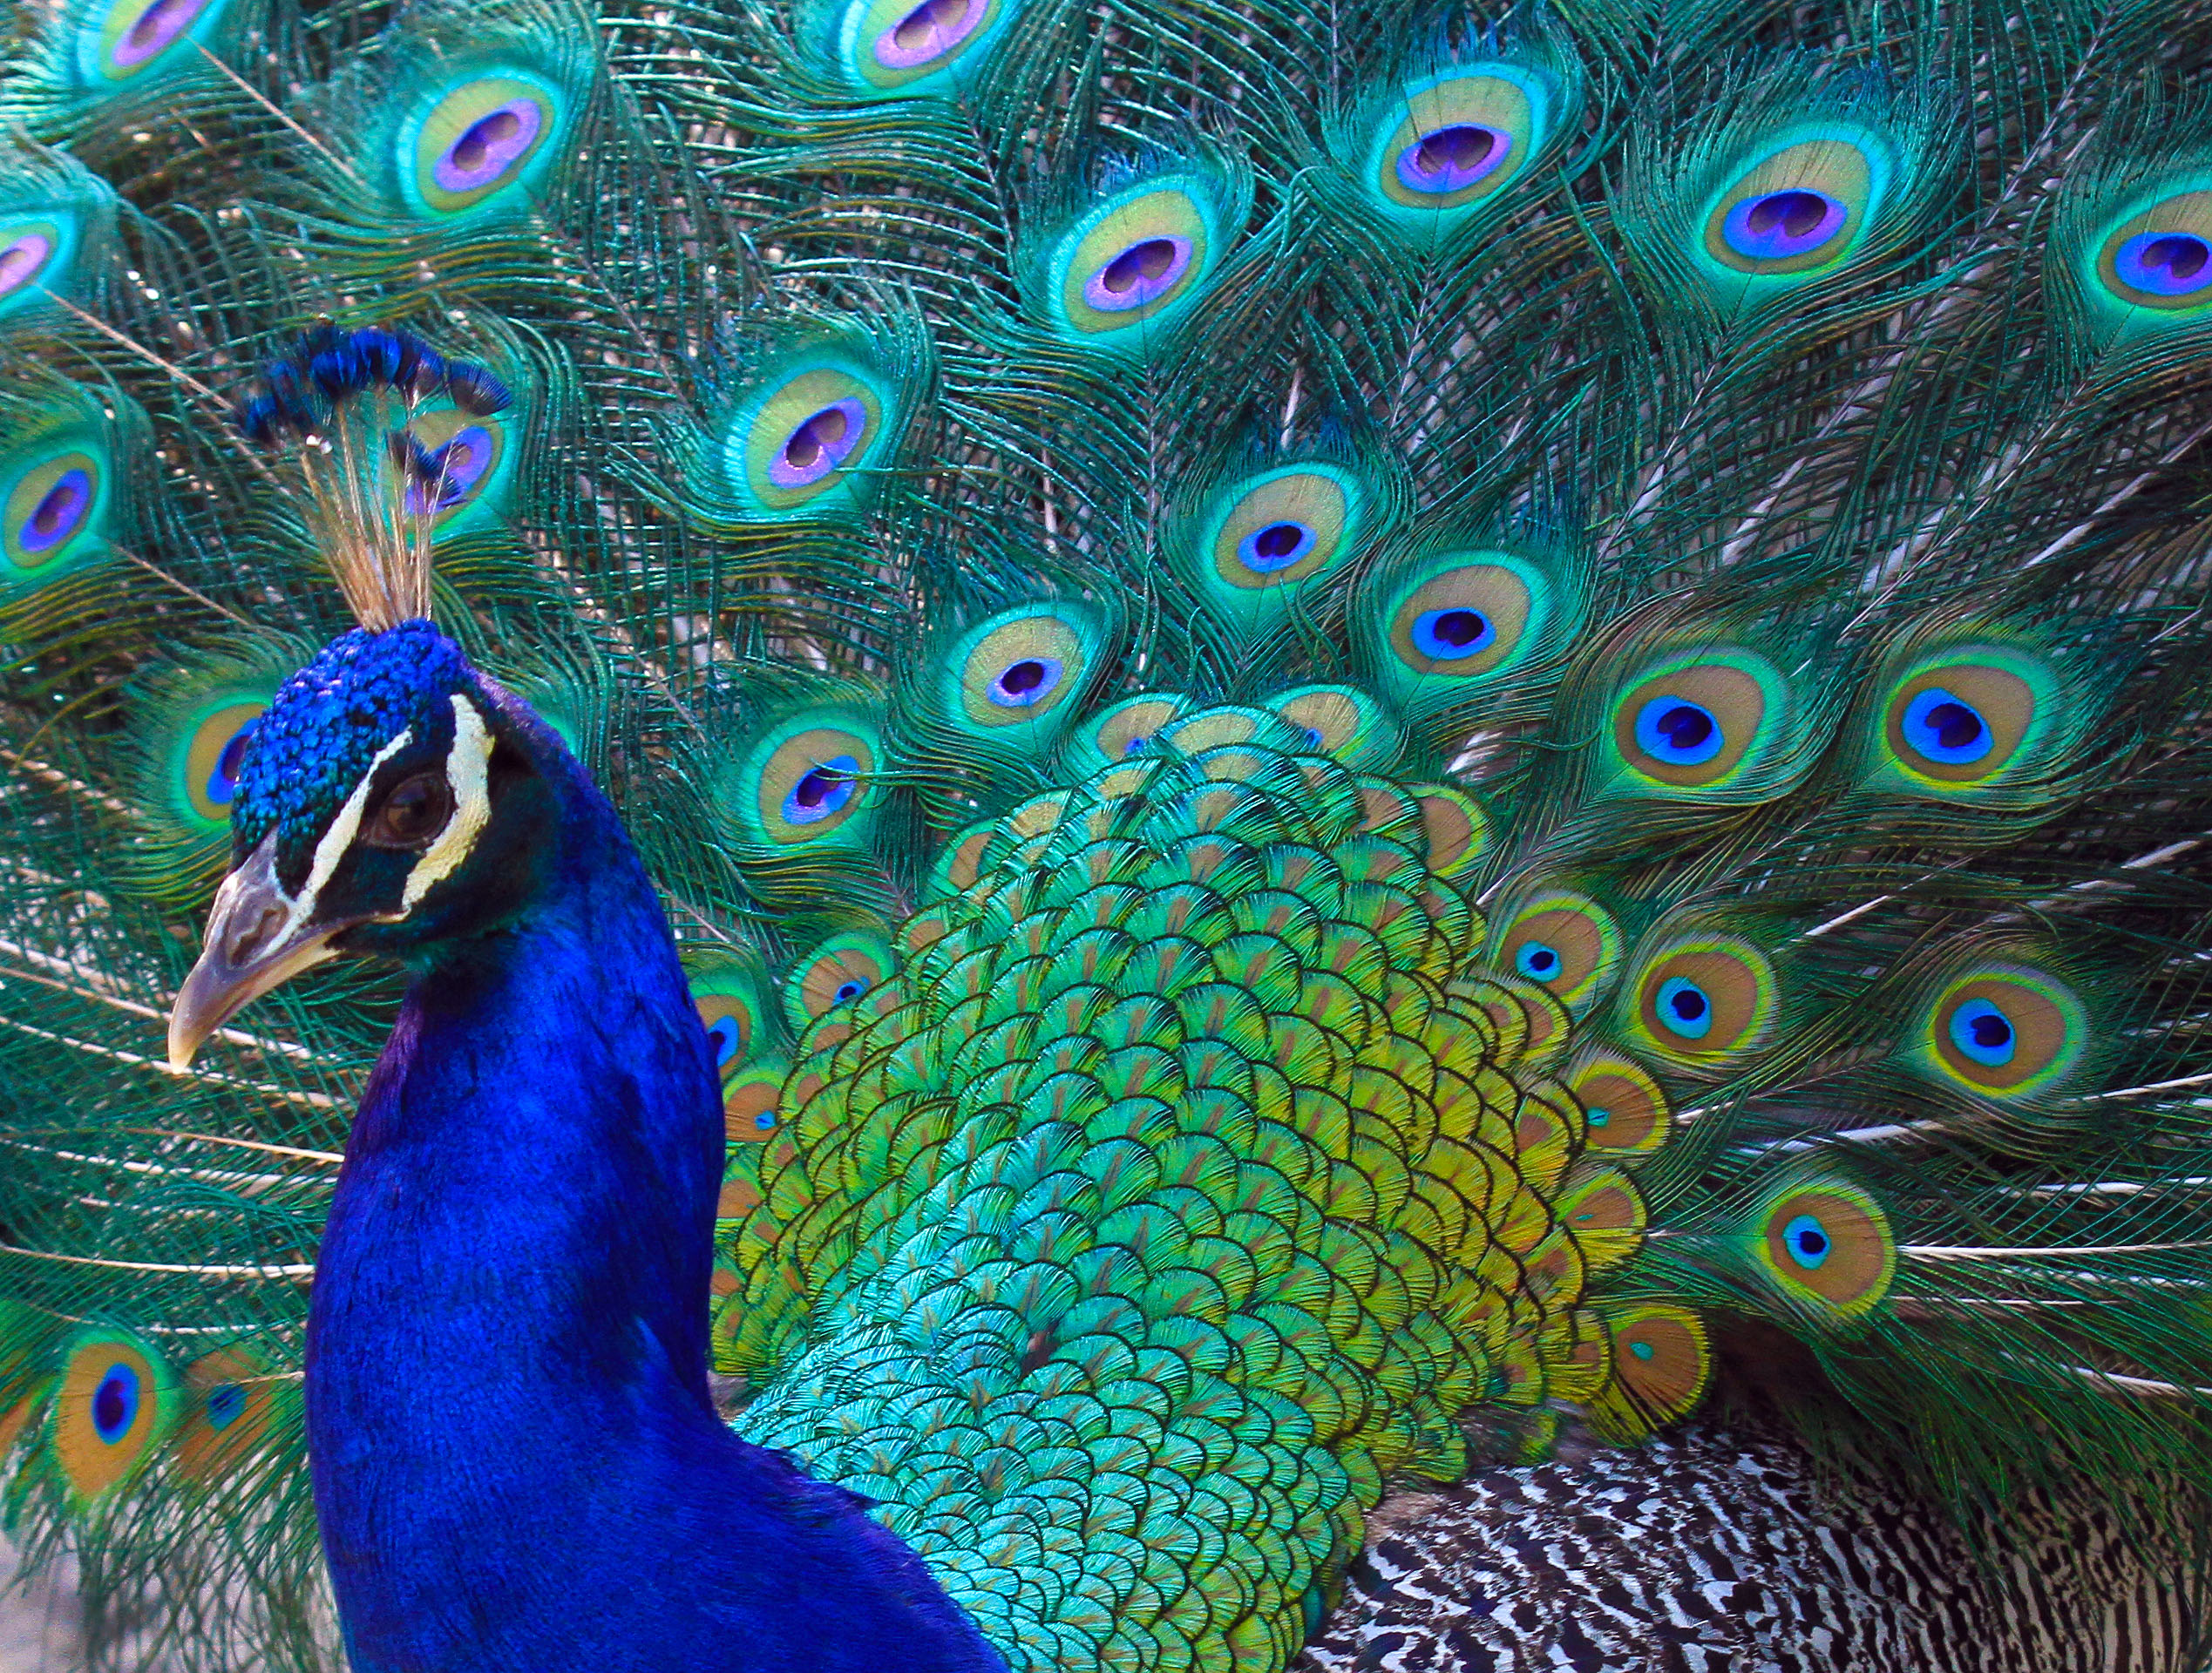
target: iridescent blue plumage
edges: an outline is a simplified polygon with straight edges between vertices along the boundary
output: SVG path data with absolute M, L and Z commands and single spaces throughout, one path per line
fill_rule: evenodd
M 989 1670 L 1001 1665 L 910 1551 L 865 1514 L 865 1501 L 736 1438 L 715 1407 L 707 1382 L 709 1284 L 724 1128 L 716 1070 L 655 893 L 612 809 L 549 730 L 517 700 L 474 674 L 451 641 L 421 621 L 344 634 L 280 692 L 259 732 L 234 812 L 241 851 L 323 829 L 380 755 L 400 774 L 454 747 L 454 698 L 481 706 L 493 747 L 490 815 L 475 852 L 404 921 L 354 928 L 345 945 L 404 958 L 417 975 L 356 1118 L 320 1253 L 309 1333 L 307 1401 L 318 1516 L 355 1668 L 362 1673 L 523 1668 Z M 375 907 L 364 899 L 310 902 L 316 918 Z

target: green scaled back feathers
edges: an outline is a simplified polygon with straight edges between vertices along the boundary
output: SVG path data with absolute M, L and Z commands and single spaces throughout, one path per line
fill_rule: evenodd
M 729 1128 L 713 1337 L 738 1429 L 873 1498 L 1018 1669 L 1279 1670 L 1320 1617 L 1387 1484 L 1545 1451 L 1563 1414 L 1625 1444 L 1697 1406 L 1727 1357 L 1787 1335 L 1830 1390 L 1808 1419 L 1971 1508 L 2071 1483 L 2171 1529 L 2212 1481 L 2212 1140 L 2203 1114 L 2205 477 L 2212 389 L 2212 9 L 1530 4 L 1509 10 L 1005 0 L 568 8 L 122 0 L 28 17 L 0 93 L 0 633 L 10 655 L 0 802 L 0 1438 L 7 1522 L 186 1667 L 337 1664 L 316 1567 L 296 1394 L 312 1256 L 348 1121 L 397 996 L 388 976 L 325 969 L 258 1004 L 182 1076 L 159 1068 L 161 1024 L 220 869 L 236 769 L 275 681 L 343 625 L 299 498 L 227 430 L 222 402 L 313 321 L 403 325 L 512 389 L 499 414 L 422 401 L 403 417 L 446 460 L 436 606 L 475 660 L 536 703 L 618 802 L 661 885 L 723 1075 Z M 351 463 L 362 494 L 411 494 L 377 457 Z

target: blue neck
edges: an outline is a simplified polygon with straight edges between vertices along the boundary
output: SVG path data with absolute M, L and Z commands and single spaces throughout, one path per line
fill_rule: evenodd
M 309 1324 L 305 1399 L 315 1492 L 324 1545 L 356 1673 L 539 1673 L 553 1666 L 668 1673 L 777 1668 L 980 1670 L 1001 1666 L 913 1554 L 843 1493 L 736 1439 L 714 1411 L 707 1384 L 709 1284 L 723 1129 L 712 1063 L 654 891 L 610 807 L 533 725 L 561 810 L 560 840 L 534 905 L 510 927 L 451 949 L 413 984 L 354 1126 L 318 1262 Z

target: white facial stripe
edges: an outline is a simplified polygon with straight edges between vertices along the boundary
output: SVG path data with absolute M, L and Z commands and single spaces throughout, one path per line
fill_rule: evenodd
M 402 911 L 411 911 L 431 887 L 456 870 L 467 857 L 489 818 L 488 764 L 495 744 L 478 711 L 466 699 L 458 694 L 451 696 L 456 732 L 444 769 L 456 804 L 446 825 L 410 871 L 403 892 Z
M 291 902 L 287 936 L 311 920 L 319 891 L 333 875 L 356 836 L 377 772 L 383 764 L 411 743 L 411 728 L 404 729 L 379 751 L 317 844 L 309 876 L 298 898 Z

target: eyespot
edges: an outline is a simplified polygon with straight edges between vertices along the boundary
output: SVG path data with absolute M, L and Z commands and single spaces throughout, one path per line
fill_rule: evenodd
M 1679 767 L 1703 765 L 1720 754 L 1726 742 L 1720 720 L 1711 709 L 1687 698 L 1666 694 L 1646 701 L 1636 710 L 1635 742 L 1645 755 L 1662 763 Z
M 1004 0 L 863 0 L 845 10 L 838 33 L 837 50 L 849 76 L 860 86 L 873 93 L 910 95 L 944 89 L 976 64 L 1013 12 Z
M 363 827 L 362 840 L 374 847 L 416 851 L 427 847 L 440 833 L 453 813 L 453 793 L 442 768 L 414 773 L 395 783 Z
M 1198 293 L 1216 259 L 1218 240 L 1207 207 L 1192 185 L 1162 183 L 1135 188 L 1095 212 L 1063 239 L 1055 265 L 1058 322 L 1083 340 L 1161 329 Z
M 80 1336 L 68 1352 L 54 1411 L 51 1445 L 74 1499 L 81 1505 L 98 1500 L 137 1472 L 173 1422 L 174 1392 L 168 1372 L 156 1356 L 136 1338 L 117 1332 L 93 1330 Z
M 226 823 L 237 790 L 247 750 L 268 704 L 259 699 L 226 702 L 197 721 L 181 754 L 180 789 L 186 803 L 201 817 L 214 823 Z
M 1401 210 L 1435 213 L 1467 208 L 1491 196 L 1522 173 L 1544 139 L 1550 104 L 1541 78 L 1510 66 L 1485 65 L 1455 71 L 1409 88 L 1374 139 L 1368 178 L 1386 204 Z
M 442 477 L 435 492 L 438 525 L 447 525 L 479 501 L 501 477 L 508 444 L 508 426 L 503 417 L 475 416 L 453 410 L 418 413 L 408 425 L 424 450 L 442 466 Z M 405 491 L 405 508 L 419 516 L 431 510 L 432 493 L 426 484 L 411 482 Z
M 1594 1149 L 1618 1154 L 1640 1154 L 1659 1147 L 1667 1135 L 1670 1114 L 1665 1096 L 1652 1077 L 1637 1063 L 1617 1053 L 1600 1051 L 1584 1055 L 1568 1076 L 1567 1087 L 1585 1111 L 1586 1143 Z
M 1333 566 L 1347 552 L 1358 533 L 1360 504 L 1355 480 L 1347 472 L 1323 467 L 1298 465 L 1268 472 L 1245 485 L 1218 516 L 1209 545 L 1214 575 L 1234 588 L 1248 591 L 1299 583 Z
M 1307 735 L 1311 748 L 1356 769 L 1380 768 L 1396 755 L 1400 742 L 1396 730 L 1382 707 L 1372 697 L 1353 687 L 1328 685 L 1296 687 L 1270 699 L 1265 706 Z
M 2097 278 L 2112 298 L 2126 306 L 2164 312 L 2195 309 L 2212 302 L 2212 192 L 2193 191 L 2175 194 L 2127 216 L 2108 232 L 2100 247 L 2096 264 Z
M 761 1045 L 764 1018 L 763 1003 L 764 977 L 750 965 L 716 960 L 690 973 L 689 984 L 693 1001 L 713 1050 L 717 1073 L 724 1081 L 745 1069 Z
M 234 1348 L 205 1355 L 187 1367 L 184 1375 L 184 1413 L 170 1464 L 171 1472 L 189 1484 L 210 1485 L 243 1466 L 268 1438 L 278 1418 L 279 1399 L 269 1365 L 250 1352 Z
M 1471 796 L 1457 789 L 1442 787 L 1422 787 L 1419 800 L 1422 824 L 1427 849 L 1425 861 L 1428 870 L 1435 877 L 1449 877 L 1464 873 L 1489 850 L 1489 822 L 1481 805 Z
M 1777 998 L 1773 968 L 1766 956 L 1750 943 L 1731 938 L 1676 943 L 1645 962 L 1633 986 L 1637 1021 L 1645 1043 L 1662 1054 L 1693 1062 L 1709 1061 L 1759 1046 L 1771 1020 Z
M 935 66 L 948 58 L 980 29 L 989 10 L 984 0 L 924 0 L 875 37 L 872 51 L 877 64 L 887 69 L 901 71 Z
M 1712 259 L 1739 274 L 1768 276 L 1795 275 L 1837 262 L 1856 247 L 1876 207 L 1877 170 L 1867 152 L 1850 140 L 1831 137 L 1788 145 L 1754 165 L 1722 193 L 1707 215 L 1704 244 Z
M 412 179 L 421 207 L 434 213 L 451 214 L 474 208 L 506 192 L 522 178 L 554 126 L 560 112 L 559 95 L 550 87 L 505 74 L 472 80 L 444 95 L 420 121 L 412 143 Z
M 1925 1057 L 1939 1074 L 1979 1094 L 2003 1098 L 2029 1096 L 2062 1080 L 2077 1065 L 2088 1042 L 2087 1009 L 2068 986 L 2043 972 L 2023 968 L 1994 967 L 1954 981 L 1944 989 L 1930 1012 L 1924 1035 Z
M 8 494 L 4 511 L 7 557 L 17 571 L 40 571 L 53 566 L 93 535 L 103 507 L 103 472 L 100 460 L 91 451 L 67 448 L 38 458 L 20 474 Z
M 1056 614 L 1046 606 L 987 627 L 966 652 L 959 674 L 960 710 L 974 726 L 994 728 L 1035 724 L 1059 713 L 1069 698 L 1085 687 L 1091 672 L 1092 635 L 1086 622 Z
M 1395 660 L 1406 672 L 1428 678 L 1468 680 L 1499 674 L 1525 660 L 1551 613 L 1542 576 L 1501 554 L 1477 554 L 1431 572 L 1392 609 L 1389 644 Z
M 1884 706 L 1881 742 L 1883 762 L 1910 787 L 1923 793 L 1959 794 L 2020 775 L 2047 756 L 2061 716 L 2058 683 L 2039 660 L 1998 647 L 1967 647 L 1921 662 L 1891 687 Z
M 0 247 L 0 296 L 10 296 L 34 282 L 53 259 L 54 247 L 60 242 L 58 227 L 34 226 L 28 227 L 10 227 L 0 234 L 8 242 Z
M 1786 1299 L 1836 1319 L 1856 1318 L 1874 1308 L 1885 1297 L 1895 1272 L 1896 1249 L 1885 1214 L 1872 1195 L 1853 1185 L 1823 1183 L 1794 1188 L 1768 1201 L 1761 1213 L 1753 1248 L 1764 1277 Z
M 1624 694 L 1616 706 L 1612 739 L 1620 761 L 1637 776 L 1670 788 L 1684 789 L 1718 786 L 1745 776 L 1776 753 L 1785 690 L 1779 677 L 1763 660 L 1738 651 L 1727 657 L 1683 660 L 1645 678 Z
M 221 0 L 124 0 L 108 10 L 99 42 L 97 65 L 106 80 L 121 81 L 134 77 L 163 56 L 202 19 L 219 10 Z
M 1511 916 L 1502 932 L 1497 957 L 1524 979 L 1538 983 L 1578 1014 L 1611 986 L 1621 954 L 1619 934 L 1610 914 L 1585 896 L 1553 890 L 1532 897 Z
M 748 1145 L 766 1143 L 780 1128 L 779 1102 L 790 1066 L 779 1060 L 742 1069 L 725 1082 L 723 1104 L 726 1142 Z
M 1153 693 L 1129 696 L 1091 715 L 1075 729 L 1065 746 L 1068 767 L 1072 773 L 1088 773 L 1149 754 L 1157 734 L 1185 711 L 1187 705 L 1180 695 Z
M 857 1001 L 891 978 L 897 969 L 896 955 L 881 936 L 854 931 L 829 938 L 797 963 L 785 979 L 785 1009 L 793 1029 L 803 1030 L 811 1020 Z
M 726 441 L 729 470 L 740 475 L 764 507 L 776 511 L 792 511 L 823 495 L 872 462 L 885 420 L 881 396 L 853 371 L 840 367 L 817 366 L 791 376 L 731 427 Z
M 870 804 L 879 765 L 872 739 L 842 726 L 820 725 L 804 728 L 772 743 L 757 771 L 753 799 L 760 833 L 770 843 L 782 844 L 813 841 L 835 832 Z
M 1625 1439 L 1645 1434 L 1659 1425 L 1689 1411 L 1704 1393 L 1712 1364 L 1706 1332 L 1697 1315 L 1684 1309 L 1655 1305 L 1608 1308 L 1604 1312 L 1611 1337 L 1611 1385 L 1591 1407 L 1594 1427 L 1607 1439 Z

